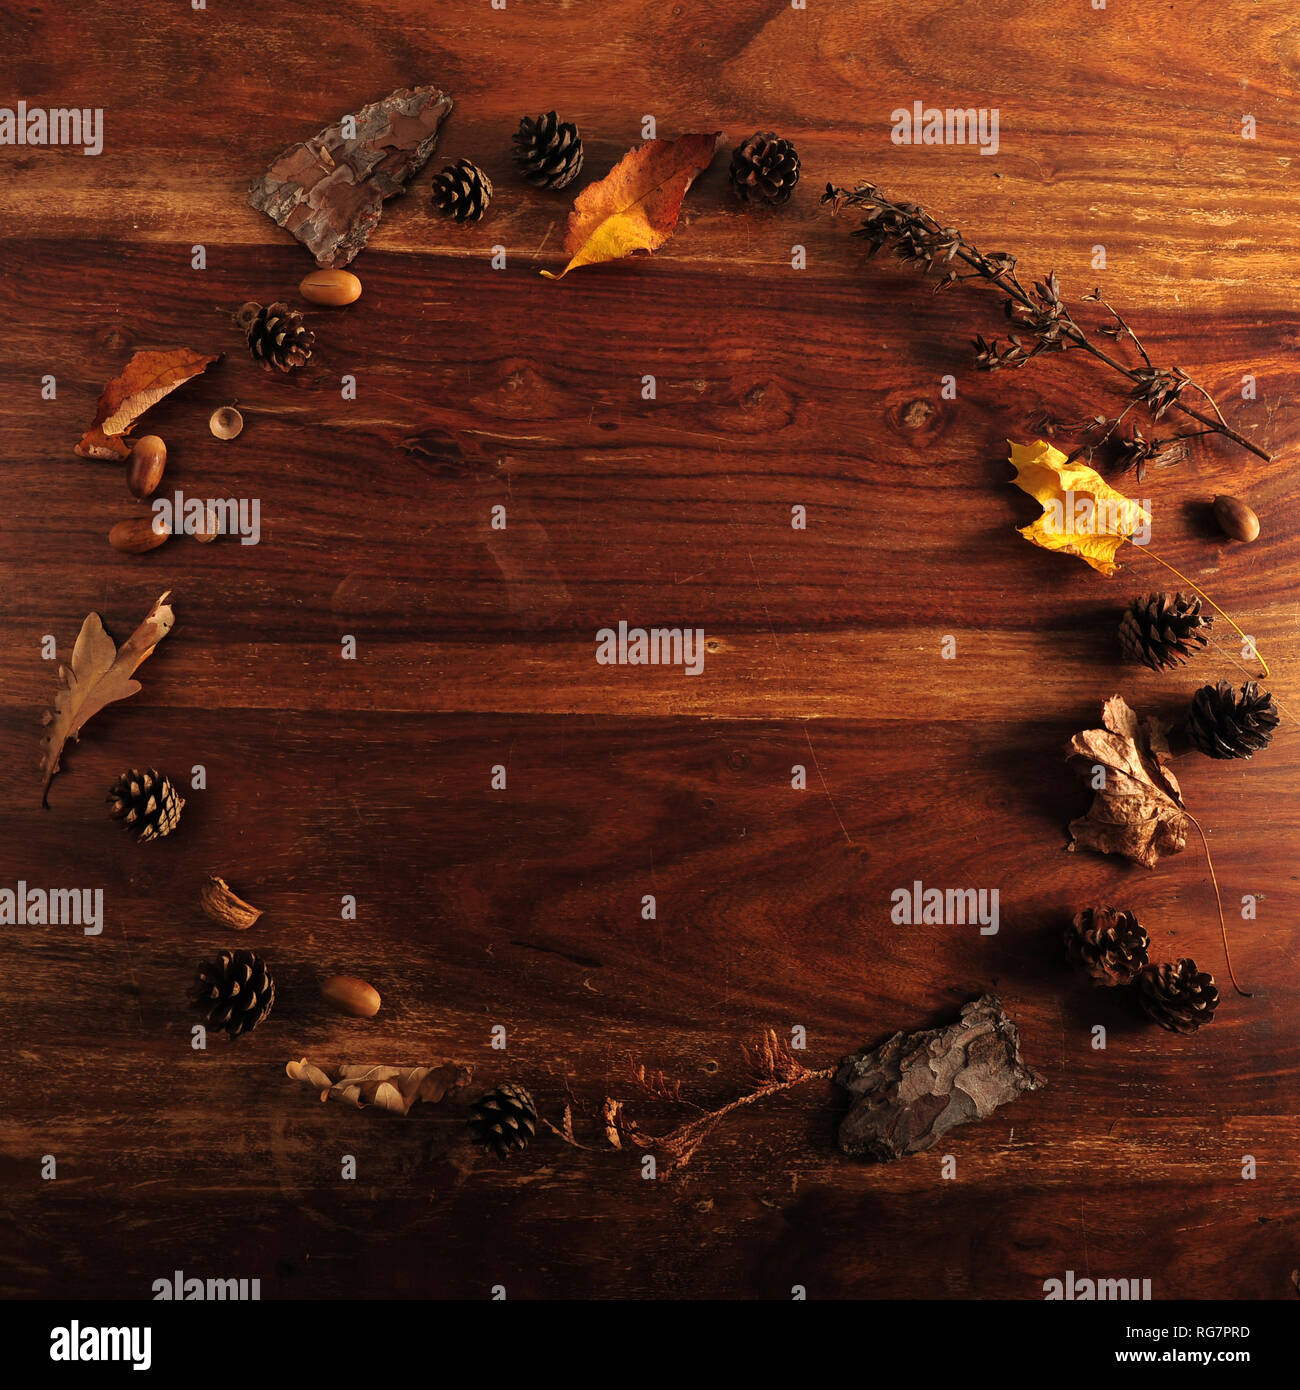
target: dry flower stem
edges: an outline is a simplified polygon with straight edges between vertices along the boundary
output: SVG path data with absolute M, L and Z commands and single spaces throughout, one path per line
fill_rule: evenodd
M 946 265 L 957 259 L 974 271 L 974 276 L 959 276 L 955 270 L 947 269 L 935 292 L 960 279 L 982 278 L 1002 293 L 1024 314 L 1021 318 L 1008 306 L 1012 322 L 1040 339 L 1035 347 L 1025 351 L 1013 336 L 1013 348 L 998 352 L 996 341 L 990 345 L 977 338 L 977 347 L 990 366 L 1019 366 L 1044 349 L 1079 346 L 1135 384 L 1134 398 L 1145 402 L 1157 420 L 1171 406 L 1268 462 L 1272 456 L 1229 427 L 1209 393 L 1179 368 L 1155 368 L 1128 325 L 1111 309 L 1117 323 L 1112 336 L 1128 336 L 1136 342 L 1145 364 L 1142 368 L 1128 367 L 1093 342 L 1060 300 L 1055 272 L 1035 286 L 1036 299 L 1024 289 L 1015 274 L 1016 259 L 1005 253 L 984 253 L 954 228 L 946 227 L 915 204 L 890 202 L 874 185 L 864 182 L 851 191 L 829 184 L 821 202 L 830 203 L 835 214 L 845 205 L 870 209 L 881 220 L 870 233 L 874 251 L 891 242 L 900 259 L 919 263 L 928 274 L 938 261 Z M 1186 386 L 1202 393 L 1214 411 L 1214 419 L 1179 399 Z M 1105 304 L 1098 292 L 1089 297 Z
M 661 1150 L 667 1157 L 667 1171 L 687 1166 L 699 1146 L 725 1117 L 732 1112 L 812 1080 L 830 1080 L 835 1074 L 837 1066 L 815 1070 L 806 1068 L 779 1040 L 774 1030 L 770 1030 L 755 1046 L 743 1049 L 760 1084 L 755 1090 L 741 1096 L 714 1110 L 705 1112 L 662 1137 L 645 1136 L 629 1125 L 628 1136 L 641 1147 Z M 633 1068 L 633 1077 L 642 1088 L 657 1098 L 679 1099 L 680 1083 L 669 1083 L 662 1073 L 649 1073 L 642 1064 Z M 612 1124 L 614 1137 L 618 1138 L 618 1121 L 622 1103 L 615 1103 L 616 1113 L 611 1116 L 608 1100 L 606 1106 L 607 1137 Z

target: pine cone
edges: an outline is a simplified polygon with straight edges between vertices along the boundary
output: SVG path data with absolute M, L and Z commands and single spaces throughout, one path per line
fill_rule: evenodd
M 524 1149 L 536 1133 L 537 1108 L 526 1088 L 514 1083 L 507 1083 L 483 1096 L 470 1106 L 468 1121 L 475 1140 L 491 1147 L 499 1157 L 507 1157 L 512 1151 Z
M 305 328 L 301 314 L 279 301 L 264 307 L 254 301 L 243 305 L 236 322 L 244 329 L 251 354 L 266 370 L 279 370 L 283 374 L 301 367 L 310 359 L 314 342 L 314 333 Z
M 570 122 L 559 122 L 555 110 L 533 119 L 526 117 L 521 120 L 518 131 L 512 138 L 515 148 L 513 155 L 522 175 L 531 185 L 550 189 L 563 189 L 579 175 L 583 164 L 583 146 L 576 125 Z
M 790 142 L 770 132 L 757 132 L 734 150 L 729 176 L 733 191 L 744 202 L 760 202 L 776 205 L 787 202 L 800 178 L 801 163 L 796 150 Z
M 1219 1002 L 1219 995 L 1212 975 L 1199 971 L 1192 959 L 1182 958 L 1176 962 L 1147 966 L 1140 972 L 1137 982 L 1139 1002 L 1148 1016 L 1162 1027 L 1181 1034 L 1191 1034 L 1212 1019 Z
M 1133 913 L 1106 906 L 1082 909 L 1065 930 L 1065 946 L 1071 964 L 1100 986 L 1123 986 L 1131 984 L 1148 962 L 1149 937 Z
M 191 997 L 194 1004 L 204 1014 L 207 1024 L 216 1029 L 224 1028 L 232 1039 L 252 1030 L 268 1016 L 275 1000 L 275 983 L 266 962 L 250 950 L 222 950 L 215 960 L 200 964 Z
M 1201 600 L 1178 593 L 1172 594 L 1165 592 L 1134 598 L 1126 610 L 1119 626 L 1119 640 L 1124 656 L 1156 670 L 1176 667 L 1208 644 L 1207 634 L 1213 623 L 1213 615 L 1201 613 Z
M 463 159 L 457 163 L 448 166 L 434 176 L 432 183 L 432 197 L 435 209 L 459 222 L 478 221 L 483 217 L 493 195 L 493 186 L 487 175 L 469 160 Z
M 141 843 L 168 835 L 176 828 L 185 802 L 169 779 L 155 769 L 144 770 L 133 769 L 121 775 L 109 790 L 107 799 L 111 804 L 110 815 L 137 831 L 137 838 Z
M 1248 759 L 1256 752 L 1268 746 L 1280 719 L 1276 704 L 1270 692 L 1261 690 L 1254 680 L 1245 682 L 1239 695 L 1226 680 L 1204 686 L 1194 695 L 1185 723 L 1186 736 L 1196 748 L 1209 757 L 1221 759 Z

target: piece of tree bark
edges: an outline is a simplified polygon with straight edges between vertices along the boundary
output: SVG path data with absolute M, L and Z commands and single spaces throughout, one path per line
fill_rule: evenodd
M 963 1006 L 959 1021 L 944 1028 L 896 1034 L 878 1048 L 846 1057 L 834 1079 L 855 1098 L 839 1129 L 839 1145 L 844 1153 L 884 1161 L 929 1150 L 952 1127 L 988 1117 L 997 1107 L 1045 1084 L 1045 1079 L 1022 1062 L 1018 1031 L 995 996 L 986 995 Z
M 441 123 L 452 108 L 452 99 L 431 85 L 397 91 L 326 128 L 307 141 L 288 147 L 250 190 L 249 203 L 288 230 L 309 249 L 322 269 L 346 266 L 364 246 L 381 215 L 383 200 L 401 192 L 432 155 Z

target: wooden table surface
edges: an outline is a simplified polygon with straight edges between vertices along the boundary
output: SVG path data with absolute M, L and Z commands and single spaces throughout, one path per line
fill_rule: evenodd
M 0 1282 L 7 1294 L 147 1298 L 160 1277 L 257 1277 L 268 1297 L 792 1297 L 1038 1298 L 1050 1277 L 1151 1278 L 1155 1297 L 1293 1298 L 1300 1255 L 1300 1011 L 1296 449 L 1299 20 L 1291 3 L 841 3 L 471 0 L 246 4 L 29 0 L 0 8 L 4 102 L 105 108 L 104 152 L 0 147 L 6 214 L 0 240 L 0 884 L 103 888 L 105 928 L 5 927 Z M 1207 827 L 1247 1000 L 1228 989 L 1206 861 L 1197 841 L 1154 871 L 1065 849 L 1064 824 L 1087 804 L 1061 750 L 1117 690 L 1142 711 L 1174 715 L 1203 681 L 1242 678 L 1231 641 L 1172 676 L 1121 664 L 1112 635 L 1122 604 L 1168 577 L 1141 555 L 1110 580 L 1018 537 L 1034 506 L 1006 484 L 1005 438 L 1032 439 L 1039 411 L 1069 419 L 1115 408 L 1122 383 L 1088 362 L 1045 360 L 1018 374 L 977 374 L 967 340 L 999 324 L 995 298 L 972 288 L 943 296 L 862 248 L 817 202 L 825 182 L 865 178 L 926 204 L 1039 275 L 1056 267 L 1071 299 L 1100 282 L 1161 360 L 1192 370 L 1272 463 L 1215 440 L 1147 479 L 1156 551 L 1203 586 L 1258 639 L 1286 717 L 1274 745 L 1249 763 L 1180 762 L 1186 803 Z M 638 1095 L 632 1062 L 680 1077 L 687 1101 L 712 1108 L 749 1088 L 742 1044 L 802 1026 L 809 1066 L 944 1017 L 984 990 L 1002 997 L 1048 1086 L 915 1158 L 879 1167 L 841 1157 L 833 1141 L 844 1102 L 821 1080 L 730 1116 L 685 1169 L 655 1178 L 604 1142 L 600 1107 L 613 1096 L 652 1134 L 696 1113 Z M 469 155 L 497 182 L 489 217 L 462 229 L 432 212 L 427 169 L 352 264 L 366 290 L 354 308 L 312 311 L 316 354 L 291 380 L 257 371 L 229 323 L 240 303 L 295 295 L 309 256 L 245 201 L 248 185 L 283 147 L 395 88 L 427 81 L 454 97 L 432 167 Z M 690 193 L 677 235 L 657 254 L 553 282 L 570 197 L 528 190 L 511 172 L 509 137 L 521 115 L 555 107 L 582 127 L 587 181 L 603 175 L 655 116 L 660 134 L 724 130 L 724 150 Z M 135 349 L 180 345 L 227 355 L 146 417 L 172 450 L 168 482 L 193 494 L 261 499 L 263 540 L 116 555 L 105 533 L 133 509 L 118 467 L 72 456 L 101 388 Z M 473 1064 L 476 1087 L 522 1081 L 554 1124 L 571 1103 L 578 1149 L 549 1133 L 507 1165 L 465 1145 L 463 1099 L 404 1119 L 320 1104 L 283 1069 L 302 1056 L 319 1061 Z M 1111 900 L 1138 910 L 1161 958 L 1192 954 L 1224 987 L 1218 1019 L 1189 1039 L 1141 1024 L 1121 997 L 1076 983 L 1060 959 L 1060 926 L 1080 906 Z M 56 687 L 45 634 L 64 658 L 90 610 L 122 641 L 167 588 L 177 626 L 141 671 L 142 693 L 98 716 L 39 807 L 38 722 Z M 193 1051 L 185 993 L 199 958 L 235 944 L 265 952 L 280 981 L 275 1013 L 249 1038 Z M 784 211 L 747 213 L 727 197 L 729 147 L 760 127 L 796 141 L 804 178 Z M 130 765 L 159 766 L 184 783 L 189 804 L 173 838 L 141 848 L 106 817 L 104 788 Z M 595 632 L 619 622 L 703 628 L 704 672 L 597 665 Z M 914 103 L 999 108 L 1000 151 L 891 144 L 890 111 Z M 1001 930 L 891 925 L 890 893 L 914 882 L 999 890 Z M 245 937 L 205 920 L 197 896 L 205 872 L 219 872 L 266 914 Z M 370 979 L 385 1002 L 371 1023 L 326 1013 L 316 981 L 340 970 Z M 1264 524 L 1253 547 L 1214 537 L 1204 505 L 1218 491 L 1248 497 Z M 248 426 L 233 444 L 209 436 L 208 412 L 237 399 Z

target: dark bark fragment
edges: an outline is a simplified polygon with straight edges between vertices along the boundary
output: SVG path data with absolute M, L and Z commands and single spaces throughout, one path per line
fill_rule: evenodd
M 910 1033 L 899 1032 L 875 1050 L 847 1056 L 834 1078 L 855 1098 L 839 1129 L 839 1144 L 844 1153 L 884 1161 L 928 1150 L 952 1127 L 985 1118 L 999 1106 L 1045 1084 L 1045 1078 L 1022 1063 L 1018 1031 L 995 996 L 986 995 L 963 1006 L 959 1021 L 946 1027 Z
M 399 90 L 324 129 L 310 139 L 287 148 L 250 190 L 249 203 L 292 233 L 311 251 L 322 269 L 346 266 L 362 249 L 380 217 L 384 200 L 403 191 L 409 180 L 421 170 L 433 152 L 440 125 L 453 106 L 450 98 L 433 86 Z M 345 139 L 342 126 L 349 121 L 355 124 L 355 135 Z

